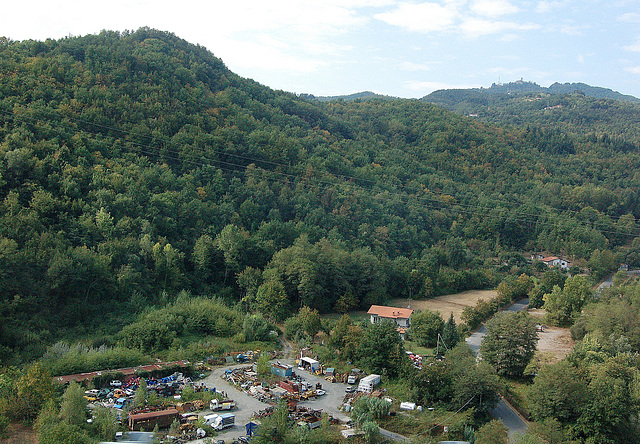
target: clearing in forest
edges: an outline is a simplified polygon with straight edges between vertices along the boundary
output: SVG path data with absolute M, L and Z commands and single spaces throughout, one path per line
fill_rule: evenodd
M 496 290 L 470 290 L 464 292 L 436 297 L 431 299 L 421 300 L 410 300 L 411 309 L 418 310 L 428 309 L 432 311 L 438 311 L 445 321 L 449 319 L 450 313 L 452 313 L 457 324 L 461 322 L 461 314 L 465 307 L 474 306 L 479 299 L 489 300 L 497 296 Z M 400 308 L 408 307 L 409 303 L 407 298 L 390 300 L 387 305 Z

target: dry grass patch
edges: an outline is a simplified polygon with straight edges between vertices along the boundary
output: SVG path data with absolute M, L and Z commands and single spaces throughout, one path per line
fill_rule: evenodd
M 432 299 L 422 300 L 411 300 L 411 308 L 415 310 L 417 309 L 422 310 L 428 309 L 432 311 L 438 311 L 446 321 L 449 317 L 452 312 L 457 324 L 461 323 L 461 314 L 465 307 L 474 306 L 479 299 L 489 300 L 498 296 L 496 290 L 471 290 L 460 293 L 441 296 Z M 407 307 L 409 303 L 408 299 L 392 299 L 387 305 L 402 308 Z

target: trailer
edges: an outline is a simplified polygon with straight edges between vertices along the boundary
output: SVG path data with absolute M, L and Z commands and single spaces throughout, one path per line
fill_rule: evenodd
M 235 422 L 235 415 L 231 413 L 225 413 L 221 414 L 212 414 L 204 416 L 205 423 L 213 428 L 217 431 L 220 431 L 226 428 L 234 426 Z
M 143 430 L 146 431 L 150 431 L 154 429 L 156 425 L 160 428 L 165 428 L 170 427 L 174 420 L 179 421 L 180 415 L 178 411 L 174 407 L 166 410 L 155 411 L 135 414 L 130 414 L 128 420 L 128 425 L 130 430 L 137 431 Z
M 358 387 L 358 392 L 364 392 L 371 393 L 376 385 L 380 383 L 381 379 L 380 375 L 372 374 L 360 380 Z
M 314 372 L 320 369 L 320 364 L 317 360 L 307 357 L 302 357 L 299 361 L 299 366 L 303 368 L 312 372 Z

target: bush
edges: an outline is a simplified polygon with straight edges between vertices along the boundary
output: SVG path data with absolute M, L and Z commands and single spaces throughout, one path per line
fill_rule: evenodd
M 141 364 L 148 363 L 152 361 L 150 357 L 144 354 L 140 350 L 121 347 L 112 348 L 103 346 L 96 348 L 85 346 L 81 344 L 69 345 L 63 342 L 59 342 L 50 347 L 44 356 L 42 361 L 47 367 L 53 376 L 65 375 L 93 371 L 136 366 Z
M 268 341 L 270 338 L 270 332 L 273 328 L 271 323 L 266 320 L 260 313 L 255 314 L 247 314 L 244 319 L 243 326 L 243 332 L 246 341 Z

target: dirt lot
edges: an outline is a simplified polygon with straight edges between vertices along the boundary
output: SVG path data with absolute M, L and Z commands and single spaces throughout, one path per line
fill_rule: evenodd
M 483 299 L 488 300 L 497 296 L 496 290 L 472 290 L 460 293 L 442 296 L 436 298 L 425 300 L 411 300 L 411 309 L 428 309 L 434 311 L 438 311 L 445 320 L 447 319 L 452 312 L 457 323 L 461 323 L 461 316 L 462 312 L 465 307 L 475 305 L 478 300 Z M 572 340 L 569 330 L 565 328 L 551 327 L 545 326 L 544 331 L 539 334 L 538 350 L 548 354 L 552 362 L 559 361 L 569 354 L 575 345 L 575 341 Z M 398 307 L 408 307 L 408 299 L 396 299 L 391 301 L 387 305 Z M 540 309 L 527 311 L 536 318 L 542 323 L 545 311 Z
M 7 431 L 9 437 L 5 439 L 0 439 L 0 444 L 37 444 L 38 441 L 34 431 L 20 424 L 10 424 Z
M 538 351 L 543 352 L 552 357 L 550 361 L 556 362 L 561 360 L 569 354 L 575 345 L 575 341 L 572 340 L 570 332 L 568 328 L 551 327 L 545 325 L 542 332 L 539 333 L 539 341 L 537 347 Z M 533 317 L 539 319 L 539 321 L 542 325 L 545 311 L 541 309 L 533 309 L 528 311 Z
M 428 309 L 432 311 L 438 311 L 446 321 L 449 317 L 452 312 L 456 323 L 460 323 L 463 309 L 468 306 L 474 306 L 479 299 L 488 300 L 497 296 L 496 290 L 471 290 L 465 292 L 437 297 L 432 299 L 424 300 L 411 300 L 411 308 L 421 310 Z M 400 307 L 407 307 L 409 302 L 407 299 L 395 299 L 388 303 L 389 306 Z

